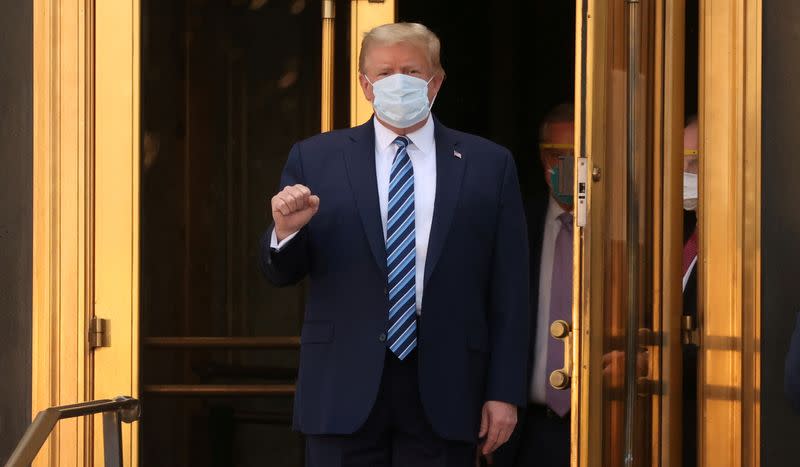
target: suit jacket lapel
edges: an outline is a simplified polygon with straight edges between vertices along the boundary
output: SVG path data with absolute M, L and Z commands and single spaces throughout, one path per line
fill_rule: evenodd
M 371 119 L 366 123 L 353 129 L 350 135 L 351 145 L 345 149 L 345 158 L 348 176 L 369 245 L 379 269 L 386 275 L 386 252 L 381 219 L 377 186 L 375 154 L 375 136 L 373 120 Z
M 437 173 L 436 178 L 436 191 L 433 217 L 425 268 L 424 285 L 427 283 L 440 257 L 448 235 L 455 210 L 457 206 L 465 167 L 468 162 L 469 154 L 461 154 L 458 150 L 458 141 L 454 133 L 435 120 L 436 160 Z

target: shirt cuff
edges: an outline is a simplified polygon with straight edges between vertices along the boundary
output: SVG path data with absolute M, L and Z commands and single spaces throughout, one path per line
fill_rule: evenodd
M 276 251 L 279 251 L 287 245 L 299 232 L 295 232 L 291 234 L 284 239 L 278 243 L 274 227 L 272 230 L 270 242 L 270 248 Z

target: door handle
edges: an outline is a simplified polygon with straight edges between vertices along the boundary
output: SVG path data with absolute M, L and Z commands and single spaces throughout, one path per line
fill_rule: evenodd
M 550 327 L 550 334 L 555 339 L 561 340 L 564 345 L 564 368 L 555 370 L 549 375 L 549 382 L 554 389 L 561 390 L 566 390 L 570 388 L 571 381 L 572 345 L 572 333 L 569 323 L 563 320 L 557 320 L 552 323 Z

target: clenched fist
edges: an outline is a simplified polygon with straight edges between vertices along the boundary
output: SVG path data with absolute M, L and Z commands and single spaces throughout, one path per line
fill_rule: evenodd
M 279 242 L 287 237 L 303 228 L 319 210 L 320 200 L 318 196 L 312 194 L 311 190 L 307 187 L 303 185 L 297 184 L 298 185 L 288 186 L 271 199 L 271 208 L 273 220 L 274 220 L 276 237 Z

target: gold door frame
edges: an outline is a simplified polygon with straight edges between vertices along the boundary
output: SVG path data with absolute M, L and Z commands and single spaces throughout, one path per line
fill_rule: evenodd
M 705 467 L 758 466 L 760 462 L 760 366 L 761 188 L 761 104 L 762 0 L 700 0 L 699 125 L 700 129 L 699 212 L 700 251 L 703 259 L 699 264 L 700 366 L 700 417 L 699 465 Z
M 34 0 L 34 199 L 32 413 L 48 407 L 120 395 L 138 396 L 138 178 L 139 0 L 124 0 L 96 3 L 92 0 Z M 101 440 L 101 426 L 89 418 L 62 421 L 38 457 L 34 465 L 92 465 L 102 459 Z M 92 350 L 88 342 L 89 325 L 94 314 L 111 321 L 111 347 Z M 136 464 L 136 427 L 126 426 L 123 431 L 124 463 Z
M 701 234 L 699 273 L 700 351 L 699 464 L 704 467 L 760 465 L 760 430 L 760 340 L 761 60 L 762 0 L 700 0 L 700 92 L 699 107 L 701 163 L 700 178 L 700 210 L 698 223 Z M 591 311 L 602 306 L 601 297 L 589 293 L 588 280 L 602 271 L 602 263 L 590 259 L 601 250 L 602 231 L 596 229 L 590 235 L 580 231 L 575 240 L 574 342 L 573 377 L 573 399 L 572 466 L 596 466 L 602 457 L 601 381 L 595 373 L 601 366 L 602 327 Z M 576 143 L 585 140 L 590 169 L 594 160 L 602 160 L 607 121 L 596 109 L 604 109 L 606 77 L 601 66 L 608 54 L 603 43 L 609 24 L 605 12 L 609 2 L 602 0 L 577 0 L 576 43 L 576 117 L 585 119 L 587 126 L 576 125 Z M 683 124 L 679 106 L 669 100 L 683 80 L 673 69 L 680 53 L 675 46 L 661 50 L 665 92 L 661 109 L 664 153 L 674 154 L 683 147 L 676 137 Z M 679 400 L 662 400 L 661 440 L 659 465 L 680 465 L 680 460 L 670 448 L 679 440 Z M 678 2 L 665 2 L 659 9 L 664 16 L 658 22 L 666 37 L 684 34 L 675 16 L 681 14 Z M 664 349 L 677 346 L 677 322 L 663 320 Z M 663 378 L 676 378 L 675 353 L 665 349 L 661 369 Z M 677 262 L 674 254 L 661 256 L 662 282 L 666 288 Z M 591 206 L 592 197 L 602 195 L 602 187 L 589 182 L 587 189 L 591 216 L 603 217 L 603 204 Z M 664 251 L 681 233 L 669 230 L 672 220 L 662 216 Z M 675 200 L 680 195 L 672 184 L 665 184 L 661 201 Z M 674 306 L 675 295 L 661 296 L 663 310 Z M 662 170 L 674 172 L 678 169 L 669 163 Z
M 612 32 L 616 41 L 625 41 L 623 17 L 629 16 L 620 5 L 613 19 L 610 2 L 600 0 L 578 1 L 576 24 L 576 121 L 586 123 L 576 125 L 576 141 L 587 159 L 587 229 L 579 229 L 575 239 L 574 269 L 576 273 L 573 316 L 574 330 L 573 404 L 572 427 L 572 466 L 600 466 L 603 461 L 603 381 L 602 372 L 604 292 L 591 284 L 592 277 L 601 278 L 606 266 L 602 257 L 606 232 L 600 220 L 608 215 L 604 199 L 613 195 L 613 188 L 603 182 L 609 133 L 605 110 L 608 104 L 607 90 L 612 79 L 607 68 L 609 57 L 607 39 Z M 653 59 L 652 82 L 640 84 L 655 89 L 652 105 L 654 132 L 651 150 L 657 162 L 651 169 L 651 179 L 659 181 L 648 206 L 654 212 L 652 229 L 645 232 L 652 240 L 654 254 L 650 272 L 653 289 L 654 336 L 661 336 L 660 345 L 651 345 L 649 355 L 650 378 L 660 383 L 654 387 L 675 387 L 680 385 L 680 317 L 663 310 L 676 310 L 680 301 L 679 277 L 681 260 L 681 240 L 680 217 L 682 160 L 684 40 L 684 1 L 655 2 L 652 30 L 654 41 L 649 52 Z M 681 463 L 679 452 L 669 448 L 680 444 L 681 398 L 675 391 L 658 391 L 652 399 L 653 436 L 651 440 L 654 465 L 677 466 Z M 599 168 L 598 180 L 592 181 L 592 168 Z M 578 187 L 581 177 L 576 175 L 576 199 Z
M 361 89 L 358 77 L 359 73 L 359 55 L 364 34 L 378 25 L 395 22 L 396 0 L 351 0 L 351 15 L 350 52 L 351 61 L 350 92 L 351 96 L 350 109 L 350 120 L 351 126 L 357 126 L 367 121 L 371 116 L 373 111 L 371 105 L 365 98 Z
M 90 11 L 86 0 L 34 0 L 34 183 L 32 335 L 32 414 L 51 406 L 72 403 L 90 398 L 90 376 L 85 370 L 90 367 L 86 336 L 91 291 L 88 285 L 91 267 L 85 253 L 91 249 L 90 228 L 90 197 L 86 181 L 91 175 L 91 127 L 86 124 L 92 121 L 91 95 L 88 91 L 87 77 L 91 74 Z M 44 446 L 34 465 L 79 465 L 88 461 L 84 448 L 89 426 L 82 418 L 61 422 Z

